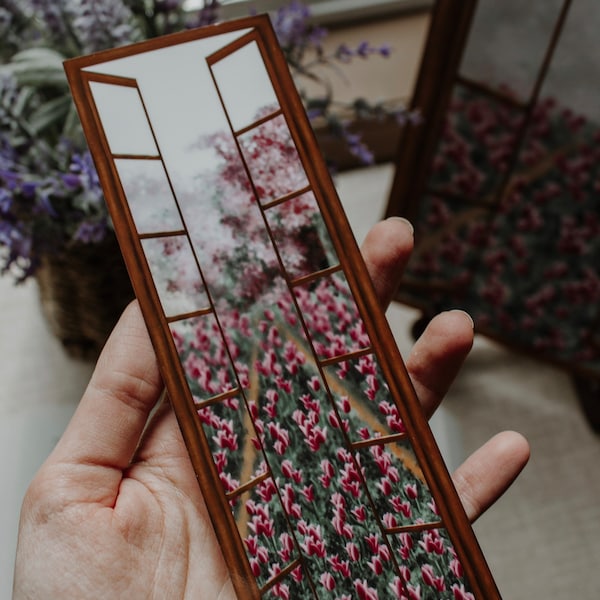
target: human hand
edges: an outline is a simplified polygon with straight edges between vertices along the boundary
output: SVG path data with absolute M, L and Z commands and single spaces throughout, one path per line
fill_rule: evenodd
M 106 345 L 88 387 L 64 435 L 31 484 L 23 503 L 15 571 L 14 598 L 187 598 L 223 599 L 236 597 L 174 415 L 167 401 L 162 403 L 147 426 L 148 417 L 160 399 L 163 388 L 155 356 L 137 304 L 133 303 L 125 312 Z M 450 385 L 472 344 L 473 334 L 471 321 L 464 313 L 453 311 L 434 318 L 407 359 L 408 369 L 427 416 L 432 414 Z M 499 434 L 470 457 L 453 476 L 469 518 L 475 519 L 503 493 L 527 461 L 529 450 L 526 442 L 516 433 Z M 401 221 L 392 219 L 377 225 L 364 242 L 363 253 L 382 305 L 389 303 L 413 244 L 410 229 Z

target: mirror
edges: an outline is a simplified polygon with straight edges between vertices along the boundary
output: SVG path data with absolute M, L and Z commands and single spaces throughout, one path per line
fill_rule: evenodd
M 90 82 L 90 86 L 98 112 L 102 121 L 105 135 L 111 150 L 112 154 L 147 155 L 157 156 L 157 149 L 145 113 L 138 90 L 127 86 L 114 86 L 97 82 Z
M 597 415 L 594 382 L 600 378 L 600 345 L 596 342 L 599 325 L 600 203 L 597 189 L 600 124 L 597 81 L 599 48 L 593 1 L 558 0 L 523 2 L 516 0 L 450 0 L 436 3 L 413 104 L 424 108 L 424 120 L 433 125 L 407 135 L 399 149 L 395 179 L 389 199 L 388 214 L 408 216 L 415 225 L 416 244 L 396 299 L 421 309 L 427 318 L 445 309 L 462 308 L 473 317 L 477 331 L 513 348 L 567 369 L 577 380 L 586 414 Z M 430 73 L 441 71 L 445 76 L 432 78 Z
M 163 231 L 180 231 L 184 229 L 163 164 L 160 160 L 115 159 L 115 164 L 124 193 L 127 199 L 137 231 L 141 234 Z
M 213 64 L 211 69 L 224 105 L 227 109 L 232 128 L 236 131 L 248 126 L 261 117 L 279 110 L 279 104 L 259 49 L 255 41 L 244 45 L 237 51 L 226 56 Z M 240 93 L 242 89 L 244 94 L 243 102 L 240 101 Z
M 358 298 L 357 274 L 339 252 L 357 251 L 349 233 L 339 236 L 345 222 L 329 185 L 316 178 L 315 151 L 297 123 L 306 117 L 293 111 L 271 56 L 273 41 L 264 44 L 265 20 L 248 20 L 239 28 L 229 25 L 151 45 L 87 60 L 76 72 L 84 83 L 86 110 L 101 122 L 101 150 L 95 145 L 96 158 L 104 160 L 118 194 L 109 198 L 117 230 L 129 250 L 128 258 L 143 306 L 159 323 L 150 333 L 168 346 L 167 357 L 178 383 L 170 392 L 188 444 L 199 444 L 190 455 L 207 457 L 194 465 L 235 581 L 244 581 L 243 595 L 268 598 L 403 597 L 420 586 L 463 590 L 465 599 L 473 597 L 437 508 L 444 498 L 433 498 L 420 461 L 431 458 L 415 450 L 406 431 L 406 398 L 394 396 L 384 374 L 377 330 L 368 324 L 378 307 Z M 427 430 L 415 398 L 414 409 Z
M 305 188 L 308 184 L 305 173 L 292 140 L 284 117 L 280 115 L 261 124 L 239 136 L 239 142 L 259 199 L 263 205 Z
M 544 59 L 548 41 L 552 35 L 556 20 L 564 0 L 535 0 L 525 3 L 509 0 L 498 10 L 497 3 L 486 0 L 481 0 L 478 4 L 471 28 L 461 67 L 462 75 L 472 81 L 480 81 L 500 92 L 509 90 L 514 99 L 520 102 L 526 102 L 534 89 L 540 65 Z
M 142 239 L 141 243 L 166 317 L 170 317 L 205 309 L 209 306 L 203 283 L 197 268 L 194 255 L 187 236 L 181 235 Z

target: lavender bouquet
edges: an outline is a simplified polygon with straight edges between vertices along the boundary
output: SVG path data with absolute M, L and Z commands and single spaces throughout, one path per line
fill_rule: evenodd
M 42 256 L 64 252 L 79 244 L 102 243 L 111 228 L 98 179 L 83 137 L 61 63 L 67 58 L 214 22 L 218 17 L 219 1 L 208 0 L 196 11 L 184 10 L 184 0 L 97 0 L 91 3 L 80 0 L 5 0 L 0 9 L 0 269 L 20 283 L 36 272 Z M 300 86 L 303 78 L 318 83 L 320 92 L 312 95 L 302 94 L 310 117 L 343 138 L 351 151 L 367 163 L 372 161 L 372 156 L 359 138 L 348 131 L 345 118 L 341 118 L 327 79 L 321 75 L 323 66 L 337 69 L 354 58 L 366 58 L 372 55 L 389 56 L 389 46 L 375 47 L 366 42 L 353 49 L 343 44 L 329 53 L 323 49 L 326 30 L 310 24 L 310 9 L 295 1 L 273 13 L 273 22 L 289 65 Z M 344 109 L 360 115 L 377 115 L 387 110 L 359 99 Z M 401 106 L 395 113 L 401 120 L 407 114 Z

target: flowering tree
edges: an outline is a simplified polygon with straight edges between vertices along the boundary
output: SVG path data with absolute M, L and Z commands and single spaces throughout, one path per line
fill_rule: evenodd
M 214 237 L 208 235 L 204 226 L 196 240 L 206 258 L 205 277 L 218 292 L 215 297 L 236 298 L 239 303 L 256 302 L 269 287 L 273 277 L 280 271 L 279 259 L 283 260 L 289 273 L 297 276 L 338 263 L 312 192 L 308 191 L 288 201 L 261 211 L 260 206 L 307 187 L 308 182 L 284 118 L 279 116 L 262 124 L 240 137 L 241 156 L 231 134 L 223 132 L 210 136 L 200 142 L 201 146 L 211 148 L 221 161 L 221 167 L 203 174 L 201 188 L 210 191 L 213 208 L 203 212 L 202 221 L 213 218 L 213 229 L 219 233 Z M 280 258 L 273 251 L 266 232 L 266 223 L 278 246 Z M 270 112 L 268 108 L 257 113 L 257 119 Z

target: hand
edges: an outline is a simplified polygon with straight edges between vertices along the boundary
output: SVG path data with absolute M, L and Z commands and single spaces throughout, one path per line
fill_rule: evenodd
M 88 387 L 64 435 L 29 487 L 22 508 L 15 572 L 14 598 L 206 598 L 210 600 L 236 597 L 174 416 L 167 401 L 162 403 L 147 426 L 148 416 L 161 397 L 163 387 L 157 364 L 137 303 L 132 303 L 125 312 L 106 345 Z M 426 414 L 432 414 L 450 385 L 471 346 L 474 332 L 468 315 L 454 310 L 433 319 L 407 359 L 407 366 Z M 528 460 L 528 445 L 517 433 L 501 433 L 472 455 L 453 476 L 469 518 L 475 519 L 502 494 Z M 400 220 L 390 219 L 376 226 L 364 242 L 363 253 L 382 305 L 388 305 L 412 246 L 411 229 Z

